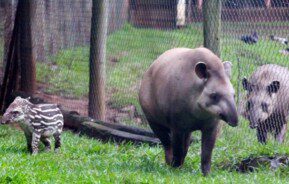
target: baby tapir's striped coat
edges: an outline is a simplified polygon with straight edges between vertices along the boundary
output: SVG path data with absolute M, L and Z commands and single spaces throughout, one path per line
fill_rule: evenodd
M 61 140 L 60 136 L 63 128 L 63 116 L 60 110 L 56 104 L 33 104 L 26 99 L 20 98 L 22 97 L 17 97 L 10 105 L 3 116 L 2 121 L 2 125 L 10 122 L 14 122 L 18 123 L 24 132 L 27 140 L 28 149 L 33 154 L 38 154 L 38 148 L 40 139 L 44 144 L 47 150 L 51 150 L 50 141 L 49 137 L 53 136 L 55 139 L 55 149 L 56 151 L 60 148 L 61 144 Z

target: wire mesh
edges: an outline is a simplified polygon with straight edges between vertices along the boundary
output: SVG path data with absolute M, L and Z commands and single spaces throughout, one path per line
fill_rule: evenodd
M 176 0 L 172 1 L 162 0 L 109 0 L 109 20 L 107 44 L 106 81 L 106 102 L 107 108 L 106 121 L 143 126 L 145 119 L 140 108 L 137 96 L 141 78 L 148 67 L 160 54 L 169 49 L 176 47 L 184 47 L 195 48 L 203 45 L 202 1 L 196 0 Z M 91 17 L 92 4 L 90 0 L 61 0 L 57 1 L 51 0 L 34 1 L 32 19 L 33 45 L 37 70 L 37 91 L 36 95 L 49 101 L 61 104 L 65 109 L 78 112 L 83 115 L 87 115 L 88 102 L 89 60 Z M 288 67 L 288 54 L 287 43 L 282 43 L 282 38 L 287 39 L 288 33 L 288 5 L 288 1 L 267 0 L 223 0 L 222 5 L 221 58 L 232 62 L 234 67 L 232 82 L 236 90 L 240 115 L 246 108 L 247 98 L 242 86 L 242 77 L 249 78 L 256 69 L 262 65 L 270 63 Z M 2 62 L 7 48 L 4 43 L 4 35 L 9 35 L 12 26 L 5 26 L 5 20 L 12 25 L 17 1 L 1 1 L 0 22 L 0 58 Z M 242 120 L 242 131 L 253 134 L 248 128 L 248 120 Z M 248 44 L 245 38 L 254 38 L 254 31 L 258 36 L 256 43 Z

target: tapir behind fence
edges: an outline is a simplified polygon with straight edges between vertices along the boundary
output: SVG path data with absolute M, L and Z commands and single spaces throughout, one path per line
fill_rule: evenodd
M 249 79 L 244 78 L 242 82 L 244 88 L 247 92 L 247 96 L 242 115 L 250 121 L 250 128 L 256 128 L 257 132 L 257 138 L 260 143 L 266 143 L 267 137 L 268 132 L 272 133 L 279 142 L 283 142 L 287 128 L 287 120 L 289 112 L 289 72 L 287 68 L 283 67 L 273 64 L 268 64 L 259 67 L 252 75 Z

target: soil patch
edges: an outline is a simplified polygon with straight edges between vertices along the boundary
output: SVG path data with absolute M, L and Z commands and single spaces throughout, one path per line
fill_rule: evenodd
M 288 167 L 289 165 L 289 157 L 286 155 L 278 155 L 274 156 L 265 156 L 251 157 L 244 159 L 237 163 L 232 165 L 229 164 L 221 166 L 223 170 L 224 169 L 232 171 L 236 171 L 242 173 L 254 172 L 258 170 L 259 169 L 266 167 L 267 169 L 268 167 L 273 170 L 274 170 L 280 167 Z

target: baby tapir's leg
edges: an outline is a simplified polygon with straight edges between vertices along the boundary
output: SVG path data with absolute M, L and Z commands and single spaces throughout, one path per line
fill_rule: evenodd
M 41 140 L 42 142 L 45 146 L 45 151 L 50 151 L 51 149 L 51 142 L 49 138 L 47 137 L 41 137 Z
M 32 141 L 32 137 L 31 133 L 25 132 L 25 135 L 27 143 L 27 147 L 28 151 L 32 153 L 32 146 L 31 145 Z
M 61 147 L 61 134 L 58 132 L 53 135 L 55 140 L 55 152 L 58 152 L 60 147 Z
M 38 147 L 41 135 L 35 132 L 33 132 L 32 135 L 32 145 L 31 143 L 32 150 L 32 154 L 35 155 L 38 153 Z

